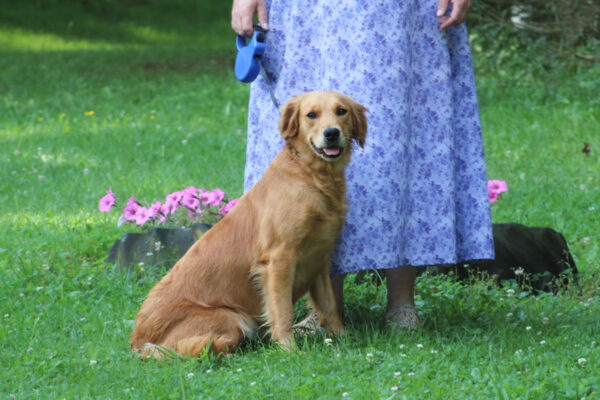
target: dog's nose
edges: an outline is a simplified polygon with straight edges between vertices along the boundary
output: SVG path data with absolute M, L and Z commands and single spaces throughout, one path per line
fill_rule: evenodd
M 328 128 L 324 130 L 324 134 L 325 138 L 328 142 L 332 142 L 337 141 L 340 135 L 340 130 L 337 128 Z

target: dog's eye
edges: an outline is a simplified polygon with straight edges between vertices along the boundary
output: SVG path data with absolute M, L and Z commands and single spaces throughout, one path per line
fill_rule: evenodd
M 347 112 L 347 110 L 341 107 L 338 107 L 336 111 L 336 114 L 339 116 L 345 115 Z
M 307 115 L 308 118 L 313 119 L 317 118 L 317 114 L 314 112 L 309 112 Z

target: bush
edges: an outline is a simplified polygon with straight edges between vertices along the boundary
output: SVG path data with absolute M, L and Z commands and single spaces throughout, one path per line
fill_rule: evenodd
M 600 2 L 593 0 L 558 0 L 554 1 L 536 0 L 475 0 L 473 9 L 469 24 L 473 27 L 483 28 L 492 32 L 490 39 L 498 39 L 497 35 L 499 30 L 509 37 L 517 37 L 521 43 L 534 43 L 537 48 L 558 57 L 575 58 L 591 61 L 597 61 L 600 57 L 598 46 L 600 39 Z

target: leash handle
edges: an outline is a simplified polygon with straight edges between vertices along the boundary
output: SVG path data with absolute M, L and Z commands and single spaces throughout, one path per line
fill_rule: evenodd
M 235 64 L 235 74 L 237 79 L 245 83 L 249 83 L 255 80 L 260 71 L 260 61 L 265 51 L 266 45 L 265 47 L 266 32 L 256 25 L 254 27 L 254 32 L 248 43 L 246 37 L 238 35 L 236 41 L 236 46 L 238 51 Z
M 254 32 L 248 43 L 247 38 L 242 36 L 238 35 L 236 41 L 236 46 L 238 51 L 235 64 L 235 75 L 238 80 L 245 83 L 249 83 L 255 80 L 260 72 L 266 84 L 272 101 L 277 111 L 279 112 L 279 105 L 274 93 L 272 86 L 269 81 L 267 74 L 263 66 L 261 61 L 265 51 L 266 47 L 265 41 L 267 32 L 258 25 L 254 24 Z

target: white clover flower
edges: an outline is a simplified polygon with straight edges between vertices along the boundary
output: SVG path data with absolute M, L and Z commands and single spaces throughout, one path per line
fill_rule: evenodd
M 401 352 L 400 357 L 406 357 L 408 356 L 404 353 L 402 353 Z
M 587 359 L 585 358 L 579 358 L 577 362 L 578 362 L 579 365 L 582 365 L 586 363 L 587 361 Z
M 326 338 L 325 337 L 324 342 L 327 346 L 331 346 L 333 341 L 331 338 Z
M 212 369 L 208 369 L 207 371 L 206 369 L 206 373 L 211 373 L 212 371 Z
M 242 372 L 242 368 L 238 368 L 237 370 L 238 374 L 240 372 Z
M 394 376 L 397 377 L 401 375 L 401 372 L 397 371 L 398 372 L 394 372 Z
M 544 317 L 542 320 L 543 325 L 544 324 L 548 324 L 549 323 L 549 319 L 548 317 Z
M 191 372 L 187 374 L 187 378 L 190 379 L 194 377 L 194 373 L 192 372 Z
M 532 329 L 532 327 L 531 326 L 527 326 L 524 328 L 528 331 Z
M 397 386 L 393 386 L 389 389 L 393 392 L 397 392 L 399 389 L 399 387 Z
M 512 289 L 508 288 L 510 289 L 506 289 L 506 293 L 507 297 L 512 297 L 514 295 L 515 291 L 516 290 Z
M 418 344 L 415 346 L 419 349 L 422 349 L 423 348 L 423 344 Z
M 540 345 L 543 345 L 547 343 L 545 342 L 547 341 L 543 340 L 541 342 L 540 340 Z
M 366 356 L 366 360 L 370 362 L 371 361 L 372 361 L 374 356 L 373 353 L 367 353 Z
M 518 267 L 514 272 L 516 276 L 520 276 L 524 274 L 524 269 L 522 267 Z
M 253 381 L 251 382 L 250 383 L 251 388 L 252 387 L 256 385 L 256 383 L 257 382 Z
M 97 365 L 97 361 L 93 359 L 91 360 L 90 360 L 89 364 L 91 367 L 95 367 L 93 366 Z
M 519 355 L 522 354 L 522 349 L 518 349 L 517 351 L 516 349 L 515 355 Z
M 510 312 L 506 314 L 506 317 L 509 318 L 513 316 L 513 314 L 514 313 Z
M 431 354 L 438 354 L 438 351 L 434 349 L 432 349 L 431 352 Z
M 414 372 L 410 372 L 406 375 L 410 376 L 414 376 L 416 374 Z

